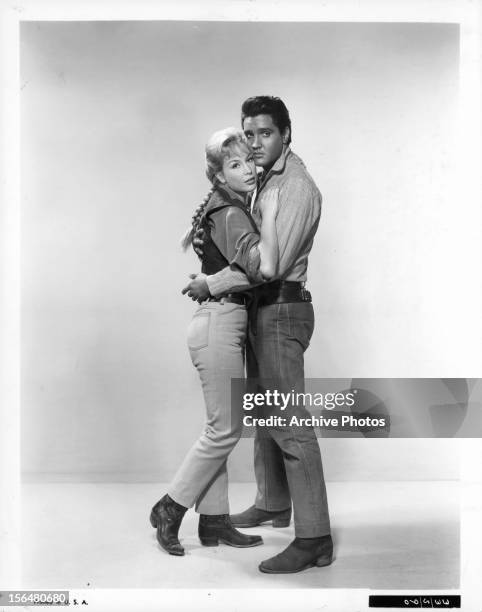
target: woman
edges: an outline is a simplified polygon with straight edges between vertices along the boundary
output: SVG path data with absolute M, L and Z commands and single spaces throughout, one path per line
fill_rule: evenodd
M 248 536 L 237 531 L 229 520 L 227 457 L 239 439 L 242 431 L 242 413 L 240 408 L 231 407 L 231 378 L 244 378 L 244 348 L 247 326 L 247 303 L 249 296 L 247 292 L 233 294 L 204 302 L 195 313 L 188 330 L 188 344 L 192 361 L 199 373 L 205 400 L 207 417 L 204 431 L 188 453 L 170 485 L 167 493 L 152 509 L 150 519 L 152 526 L 157 529 L 157 538 L 162 548 L 172 555 L 184 555 L 184 549 L 179 543 L 178 532 L 184 514 L 193 504 L 200 515 L 198 532 L 202 545 L 215 546 L 221 541 L 234 547 L 247 547 L 262 544 L 261 536 Z M 206 146 L 206 173 L 213 186 L 211 193 L 193 217 L 193 224 L 183 242 L 185 247 L 189 245 L 195 232 L 201 227 L 205 232 L 202 261 L 202 272 L 212 275 L 229 264 L 244 270 L 253 283 L 268 280 L 275 276 L 278 260 L 278 245 L 275 222 L 277 207 L 277 190 L 268 191 L 259 205 L 262 218 L 260 234 L 247 209 L 249 197 L 256 188 L 257 176 L 252 153 L 242 132 L 234 127 L 214 133 Z

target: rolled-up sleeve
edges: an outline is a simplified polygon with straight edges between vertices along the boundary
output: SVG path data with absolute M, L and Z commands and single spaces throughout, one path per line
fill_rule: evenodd
M 215 274 L 206 277 L 206 281 L 211 295 L 215 297 L 220 297 L 228 293 L 235 292 L 239 292 L 251 289 L 256 284 L 251 282 L 250 282 L 245 273 L 238 269 L 230 266 L 227 266 Z

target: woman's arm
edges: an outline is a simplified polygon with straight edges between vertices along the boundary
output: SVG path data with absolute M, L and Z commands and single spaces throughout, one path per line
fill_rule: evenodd
M 208 278 L 212 279 L 221 274 L 237 274 L 236 282 L 227 282 L 225 277 L 222 282 L 214 287 L 215 292 L 209 285 L 212 295 L 219 295 L 228 291 L 239 291 L 241 285 L 245 288 L 270 280 L 276 273 L 278 265 L 278 243 L 275 222 L 278 205 L 278 188 L 266 191 L 259 206 L 262 219 L 261 234 L 256 230 L 249 214 L 236 206 L 228 206 L 213 213 L 210 218 L 212 222 L 211 237 L 220 251 L 227 260 L 229 267 Z M 239 276 L 243 271 L 246 275 L 244 284 L 239 282 Z
M 259 203 L 259 208 L 262 219 L 260 231 L 260 240 L 257 247 L 260 255 L 260 272 L 264 280 L 270 280 L 276 276 L 278 266 L 279 254 L 279 247 L 276 226 L 276 217 L 278 209 L 278 188 L 273 188 L 266 191 Z

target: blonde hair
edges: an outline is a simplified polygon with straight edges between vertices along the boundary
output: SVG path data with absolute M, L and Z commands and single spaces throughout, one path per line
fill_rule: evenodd
M 230 154 L 232 145 L 244 145 L 248 148 L 248 143 L 244 134 L 240 129 L 233 127 L 229 127 L 218 131 L 213 134 L 208 141 L 205 148 L 206 168 L 206 176 L 214 186 L 217 180 L 216 175 L 222 170 L 224 159 Z
M 200 205 L 196 208 L 193 216 L 191 225 L 186 231 L 181 240 L 181 246 L 184 251 L 188 249 L 192 242 L 194 235 L 198 229 L 205 209 L 213 191 L 219 181 L 216 176 L 222 170 L 224 160 L 231 152 L 231 147 L 238 145 L 244 145 L 249 148 L 247 140 L 244 134 L 240 129 L 233 127 L 228 127 L 214 133 L 209 139 L 205 147 L 206 176 L 213 186 L 208 194 Z

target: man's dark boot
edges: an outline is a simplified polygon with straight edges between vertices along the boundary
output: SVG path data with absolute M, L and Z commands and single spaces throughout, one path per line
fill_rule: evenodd
M 179 541 L 178 536 L 179 528 L 187 508 L 179 504 L 173 500 L 167 494 L 156 503 L 152 509 L 150 516 L 150 522 L 153 527 L 157 529 L 157 539 L 161 547 L 171 555 L 182 556 L 185 552 Z
M 300 538 L 296 537 L 286 549 L 279 554 L 263 562 L 259 566 L 260 572 L 281 574 L 288 573 L 295 573 L 314 566 L 323 567 L 331 564 L 333 560 L 333 545 L 331 535 L 321 536 L 323 537 L 309 538 Z
M 263 539 L 259 536 L 254 536 L 242 534 L 234 528 L 228 514 L 218 515 L 206 515 L 200 514 L 198 532 L 201 543 L 206 546 L 217 546 L 220 541 L 228 545 L 235 547 L 250 547 L 263 544 Z
M 258 526 L 263 523 L 271 521 L 274 528 L 289 527 L 291 516 L 291 506 L 285 510 L 277 511 L 269 511 L 257 508 L 253 505 L 242 513 L 231 515 L 232 524 L 236 527 L 242 528 L 246 528 Z

